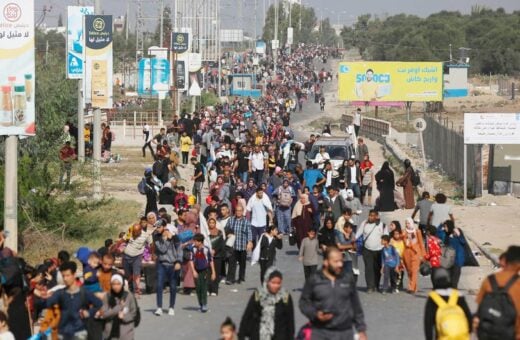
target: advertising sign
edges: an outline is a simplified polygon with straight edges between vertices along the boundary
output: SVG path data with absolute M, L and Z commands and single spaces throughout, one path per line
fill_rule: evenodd
M 186 64 L 184 60 L 178 60 L 177 59 L 175 67 L 176 71 L 175 77 L 176 75 L 176 81 L 175 86 L 180 90 L 185 90 L 186 88 Z
M 108 15 L 84 15 L 85 41 L 85 99 L 85 103 L 90 103 L 92 107 L 108 109 L 112 108 L 112 102 L 113 90 L 112 85 L 113 67 L 112 20 L 112 16 Z
M 170 64 L 167 59 L 157 58 L 144 58 L 140 60 L 138 67 L 138 95 L 148 95 L 155 96 L 159 94 L 159 92 L 166 92 L 169 90 L 170 76 Z
M 182 53 L 186 52 L 189 48 L 189 34 L 187 33 L 176 32 L 172 32 L 171 44 L 172 44 L 171 48 L 174 53 Z
M 84 45 L 83 18 L 84 15 L 90 15 L 94 14 L 94 8 L 90 6 L 68 6 L 67 33 L 67 57 L 66 70 L 68 79 L 79 79 L 83 78 L 83 73 L 84 61 L 83 56 L 85 44 Z
M 520 144 L 520 113 L 464 113 L 464 144 Z
M 409 101 L 413 102 L 436 101 L 442 101 L 443 89 L 443 67 L 441 62 L 340 62 L 339 67 L 339 99 L 345 101 L 362 101 L 366 102 L 377 101 L 381 102 L 394 101 Z
M 288 45 L 292 45 L 293 43 L 293 29 L 292 27 L 288 27 L 287 30 L 287 43 Z
M 256 53 L 261 54 L 265 54 L 266 52 L 266 42 L 262 40 L 258 40 L 257 42 L 256 40 Z
M 35 96 L 34 92 L 35 76 L 34 33 L 34 0 L 0 0 L 0 91 L 0 135 L 35 135 Z

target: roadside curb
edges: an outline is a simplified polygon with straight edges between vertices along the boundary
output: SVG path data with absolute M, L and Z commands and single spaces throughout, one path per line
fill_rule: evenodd
M 499 266 L 499 260 L 497 256 L 491 253 L 483 246 L 477 242 L 469 235 L 467 231 L 465 231 L 464 234 L 466 238 L 470 240 L 488 260 L 490 260 L 493 265 L 497 267 Z
M 407 158 L 406 154 L 402 151 L 396 143 L 392 141 L 388 138 L 384 138 L 384 143 L 381 143 L 382 147 L 397 159 L 402 162 Z M 465 236 L 469 239 L 488 260 L 495 266 L 499 266 L 499 261 L 497 256 L 489 252 L 484 246 L 477 242 L 474 238 L 469 235 L 467 231 L 464 231 Z M 417 191 L 421 194 L 424 187 L 417 187 Z

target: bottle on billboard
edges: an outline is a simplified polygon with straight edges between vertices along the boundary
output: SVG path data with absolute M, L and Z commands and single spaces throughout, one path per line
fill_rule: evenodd
M 11 96 L 11 86 L 7 85 L 1 86 L 1 96 L 2 104 L 0 114 L 0 125 L 5 127 L 12 126 L 13 122 L 13 116 Z
M 14 115 L 14 124 L 17 126 L 24 125 L 26 118 L 26 101 L 25 86 L 19 85 L 20 86 L 15 86 L 13 99 Z
M 26 74 L 24 75 L 25 81 L 25 87 L 26 97 L 28 102 L 31 102 L 32 96 L 32 74 Z

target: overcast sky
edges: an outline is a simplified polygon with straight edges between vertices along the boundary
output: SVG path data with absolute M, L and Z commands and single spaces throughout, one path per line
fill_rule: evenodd
M 368 13 L 381 16 L 388 14 L 390 15 L 400 13 L 414 14 L 424 16 L 443 10 L 458 11 L 469 13 L 472 6 L 476 4 L 485 6 L 495 9 L 501 7 L 507 11 L 520 10 L 520 0 L 437 0 L 433 1 L 427 0 L 363 0 L 359 1 L 339 0 L 302 0 L 303 5 L 314 7 L 318 17 L 329 17 L 332 23 L 351 24 L 358 15 Z M 252 18 L 255 0 L 221 0 L 222 13 L 229 13 L 223 16 L 222 28 L 241 28 L 235 26 L 243 24 L 246 29 Z M 36 10 L 41 12 L 45 5 L 53 7 L 45 22 L 50 26 L 56 25 L 60 13 L 65 13 L 66 5 L 76 5 L 80 2 L 87 4 L 93 4 L 95 0 L 36 0 Z M 133 23 L 135 16 L 135 0 L 101 0 L 104 12 L 115 16 L 124 15 L 126 8 L 126 3 L 130 1 L 131 11 L 130 19 Z M 160 0 L 142 0 L 147 16 L 157 16 Z M 243 20 L 230 19 L 232 16 L 236 18 L 239 6 L 237 4 L 242 1 Z M 256 0 L 258 12 L 263 12 L 264 0 Z M 164 0 L 165 4 L 173 4 L 174 0 Z M 263 19 L 259 14 L 258 19 L 259 25 Z M 266 4 L 271 3 L 275 0 L 265 0 Z M 39 17 L 41 13 L 36 13 L 36 17 Z

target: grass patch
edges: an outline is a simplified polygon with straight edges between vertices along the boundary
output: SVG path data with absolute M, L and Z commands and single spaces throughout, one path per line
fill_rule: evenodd
M 30 263 L 34 264 L 42 262 L 44 258 L 55 257 L 58 251 L 64 249 L 73 253 L 79 246 L 87 246 L 96 249 L 102 246 L 105 239 L 110 238 L 116 239 L 119 231 L 124 230 L 132 223 L 136 221 L 142 205 L 135 201 L 123 200 L 109 199 L 102 204 L 94 205 L 84 210 L 78 219 L 79 223 L 74 226 L 64 226 L 52 232 L 45 230 L 39 229 L 35 226 L 27 228 L 22 235 L 24 247 L 24 250 L 21 255 Z M 72 237 L 67 237 L 68 234 L 80 234 L 84 236 L 76 238 Z

